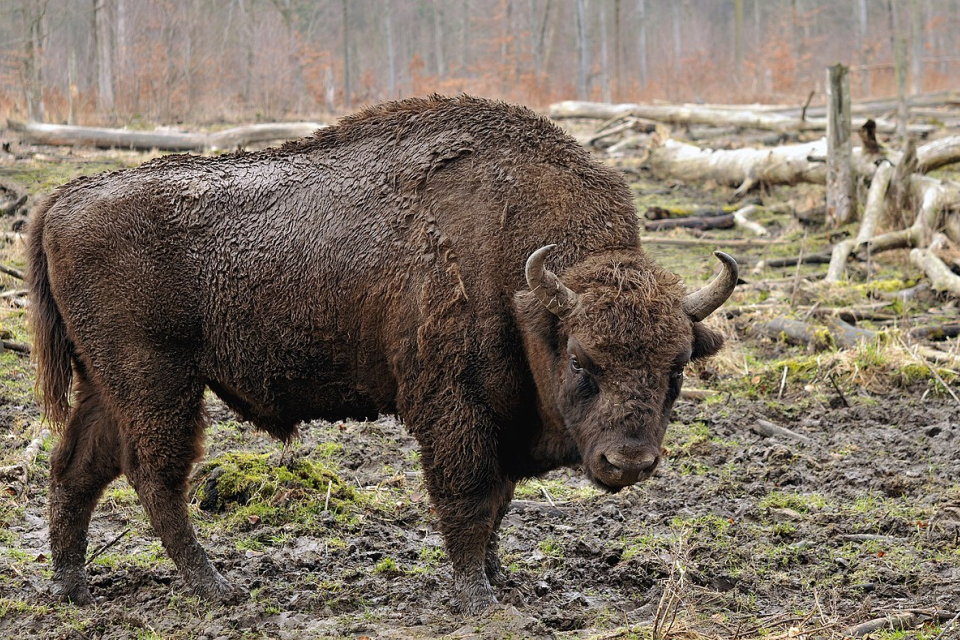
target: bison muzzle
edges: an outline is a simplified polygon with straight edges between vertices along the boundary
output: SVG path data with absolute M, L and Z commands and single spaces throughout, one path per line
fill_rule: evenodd
M 467 611 L 479 611 L 496 601 L 491 583 L 498 577 L 497 532 L 517 482 L 562 466 L 579 466 L 598 487 L 615 492 L 650 476 L 660 461 L 661 442 L 688 363 L 717 353 L 723 339 L 700 322 L 728 298 L 737 282 L 736 262 L 719 252 L 723 270 L 705 289 L 686 295 L 678 276 L 655 265 L 641 250 L 631 192 L 620 175 L 596 161 L 559 128 L 527 109 L 465 96 L 453 98 L 435 96 L 374 106 L 306 139 L 265 151 L 212 157 L 168 156 L 132 169 L 80 179 L 63 186 L 37 210 L 29 231 L 30 285 L 39 385 L 47 417 L 63 431 L 50 461 L 50 535 L 55 593 L 78 604 L 92 600 L 84 570 L 89 518 L 106 485 L 125 473 L 187 586 L 210 599 L 229 602 L 239 594 L 208 561 L 187 515 L 187 477 L 201 453 L 204 389 L 209 388 L 244 419 L 280 439 L 290 439 L 301 421 L 399 415 L 418 441 L 425 480 L 454 571 L 456 591 Z

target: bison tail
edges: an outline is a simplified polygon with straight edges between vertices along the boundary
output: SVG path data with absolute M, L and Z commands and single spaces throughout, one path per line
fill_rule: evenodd
M 43 246 L 43 231 L 46 214 L 56 198 L 52 196 L 35 212 L 28 236 L 28 282 L 30 297 L 30 320 L 34 334 L 34 339 L 32 352 L 37 366 L 36 393 L 43 406 L 46 418 L 58 429 L 66 422 L 69 411 L 73 374 L 71 354 L 73 349 L 63 318 L 53 296 L 48 275 L 48 261 Z

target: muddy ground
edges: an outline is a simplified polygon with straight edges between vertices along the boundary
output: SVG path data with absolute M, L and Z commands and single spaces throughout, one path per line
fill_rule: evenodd
M 828 348 L 817 352 L 750 335 L 751 315 L 710 318 L 730 342 L 724 355 L 688 373 L 687 385 L 705 390 L 702 398 L 680 400 L 665 445 L 665 462 L 651 481 L 611 496 L 595 491 L 576 470 L 557 471 L 522 485 L 501 532 L 506 581 L 497 591 L 501 605 L 478 617 L 458 615 L 452 603 L 451 575 L 421 482 L 416 444 L 392 416 L 368 423 L 310 423 L 286 449 L 238 421 L 212 396 L 206 458 L 196 469 L 191 507 L 204 548 L 227 578 L 250 591 L 247 601 L 229 608 L 213 607 L 186 592 L 126 481 L 117 481 L 106 493 L 91 522 L 89 571 L 96 604 L 82 609 L 52 600 L 46 520 L 47 455 L 56 438 L 45 433 L 31 396 L 32 374 L 28 360 L 9 350 L 0 355 L 0 466 L 19 464 L 32 439 L 43 443 L 35 460 L 0 481 L 0 632 L 3 637 L 84 638 L 423 637 L 648 638 L 656 631 L 677 638 L 841 638 L 852 625 L 894 614 L 915 613 L 904 631 L 876 630 L 873 639 L 960 637 L 946 622 L 960 609 L 960 404 L 947 391 L 958 389 L 956 373 L 909 359 L 891 337 L 851 349 Z M 722 204 L 729 192 L 655 183 L 629 163 L 626 174 L 637 187 L 640 211 L 654 199 Z M 679 248 L 651 245 L 649 250 L 694 285 L 710 275 L 712 247 Z M 790 278 L 791 272 L 752 276 L 728 306 L 777 302 L 778 290 L 762 284 Z M 789 215 L 764 220 L 779 236 L 797 241 L 780 254 L 830 241 L 830 235 L 801 229 Z M 57 158 L 5 170 L 7 177 L 40 191 Z M 956 302 L 933 297 L 901 311 L 904 317 L 948 318 L 956 314 Z M 799 278 L 810 273 L 806 266 L 781 304 L 786 313 L 827 294 Z M 28 341 L 22 308 L 3 301 L 2 326 L 13 340 Z M 883 265 L 905 288 L 914 282 L 903 255 Z M 746 265 L 772 249 L 741 249 L 733 253 Z M 790 430 L 785 435 L 761 436 L 758 419 Z M 769 201 L 807 196 L 802 189 L 762 194 Z M 5 248 L 5 263 L 23 265 L 16 243 Z M 851 304 L 876 293 L 869 286 L 849 294 Z M 137 158 L 112 155 L 102 162 L 133 165 Z M 0 275 L 7 290 L 20 286 L 15 278 Z

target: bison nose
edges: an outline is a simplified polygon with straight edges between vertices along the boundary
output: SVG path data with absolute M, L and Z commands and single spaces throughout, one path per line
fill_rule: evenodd
M 601 454 L 599 458 L 600 464 L 596 474 L 603 483 L 615 487 L 623 487 L 634 484 L 642 477 L 648 477 L 659 463 L 659 455 L 648 450 L 635 457 L 612 452 Z

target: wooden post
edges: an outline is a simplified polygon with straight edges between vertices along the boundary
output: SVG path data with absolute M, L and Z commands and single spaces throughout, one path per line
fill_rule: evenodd
M 850 85 L 848 68 L 840 63 L 827 68 L 828 121 L 827 126 L 827 218 L 834 227 L 845 224 L 853 218 L 855 211 L 855 197 L 852 167 L 851 118 L 849 89 Z

